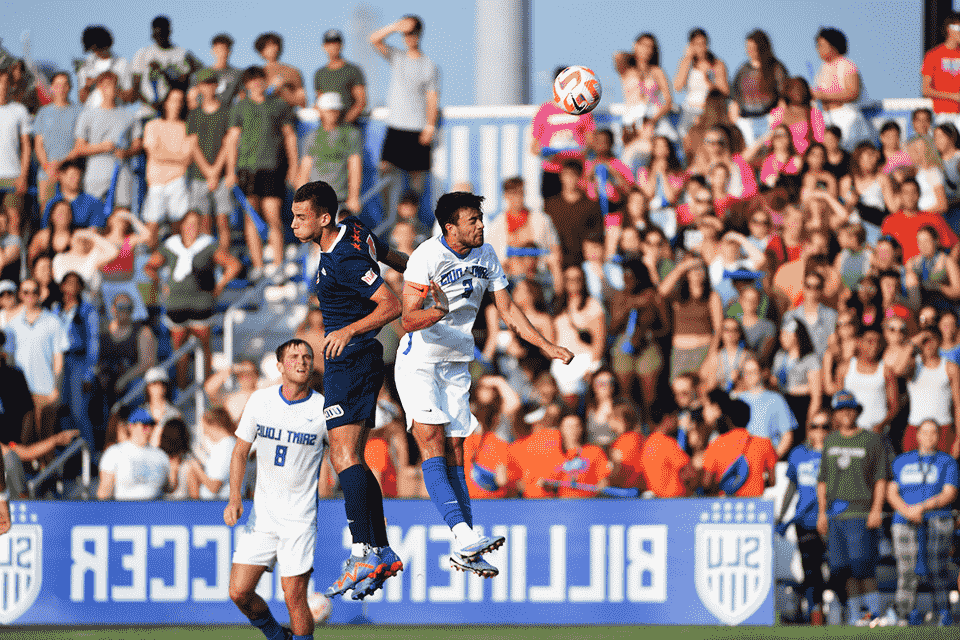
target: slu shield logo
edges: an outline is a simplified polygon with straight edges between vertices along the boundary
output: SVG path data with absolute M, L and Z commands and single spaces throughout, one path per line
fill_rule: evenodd
M 771 529 L 769 525 L 740 524 L 709 524 L 697 524 L 695 538 L 695 580 L 697 592 L 704 606 L 722 622 L 729 625 L 736 625 L 746 620 L 759 609 L 769 594 L 772 580 L 772 552 Z
M 10 624 L 26 612 L 33 604 L 39 594 L 42 580 L 42 527 L 37 524 L 14 524 L 8 533 L 0 537 L 0 624 Z

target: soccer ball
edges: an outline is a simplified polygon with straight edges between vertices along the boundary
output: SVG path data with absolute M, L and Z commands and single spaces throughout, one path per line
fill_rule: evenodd
M 332 610 L 332 604 L 331 599 L 322 594 L 314 593 L 308 597 L 308 605 L 316 625 L 325 624 L 331 616 Z
M 600 83 L 591 69 L 581 66 L 572 66 L 563 70 L 556 78 L 553 86 L 555 103 L 563 110 L 574 115 L 580 115 L 588 113 L 594 109 L 600 102 L 602 91 Z

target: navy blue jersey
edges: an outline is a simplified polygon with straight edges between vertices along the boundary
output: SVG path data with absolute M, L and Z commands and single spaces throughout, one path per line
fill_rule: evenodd
M 383 283 L 377 261 L 385 258 L 389 248 L 356 217 L 350 216 L 339 224 L 339 235 L 329 251 L 323 251 L 315 283 L 315 291 L 323 317 L 326 334 L 340 329 L 370 314 L 377 305 L 370 299 Z M 374 338 L 379 331 L 372 331 L 354 337 L 350 344 Z

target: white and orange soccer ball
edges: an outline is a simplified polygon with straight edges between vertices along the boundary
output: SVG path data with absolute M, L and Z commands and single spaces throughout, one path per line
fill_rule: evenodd
M 601 84 L 592 70 L 582 66 L 570 66 L 562 71 L 556 78 L 553 87 L 555 104 L 566 112 L 575 115 L 582 115 L 590 112 L 598 105 L 601 99 L 602 91 Z
M 315 623 L 319 625 L 326 623 L 330 617 L 332 612 L 332 604 L 331 599 L 322 594 L 314 593 L 308 597 L 308 604 Z

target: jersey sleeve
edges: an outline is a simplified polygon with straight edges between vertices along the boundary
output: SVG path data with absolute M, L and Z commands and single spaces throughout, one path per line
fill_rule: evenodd
M 256 437 L 256 427 L 253 406 L 259 403 L 260 397 L 259 392 L 255 392 L 248 400 L 242 412 L 235 434 L 237 438 L 249 443 L 253 443 Z
M 499 259 L 496 254 L 491 244 L 484 244 L 485 260 L 485 265 L 488 271 L 489 289 L 492 292 L 507 288 L 509 283 Z
M 384 262 L 390 250 L 389 244 L 373 231 L 368 231 L 374 246 L 377 261 Z M 355 140 L 356 146 L 355 150 L 352 145 L 349 155 L 362 152 L 362 144 L 358 133 L 353 131 L 351 140 Z
M 426 252 L 418 248 L 410 255 L 404 275 L 405 282 L 409 282 L 421 285 L 429 285 L 431 276 L 428 263 L 426 259 Z M 423 247 L 428 246 L 424 243 Z
M 379 267 L 367 253 L 358 251 L 357 253 L 348 254 L 342 258 L 338 266 L 337 281 L 343 286 L 368 299 L 372 297 L 384 282 L 379 273 Z

